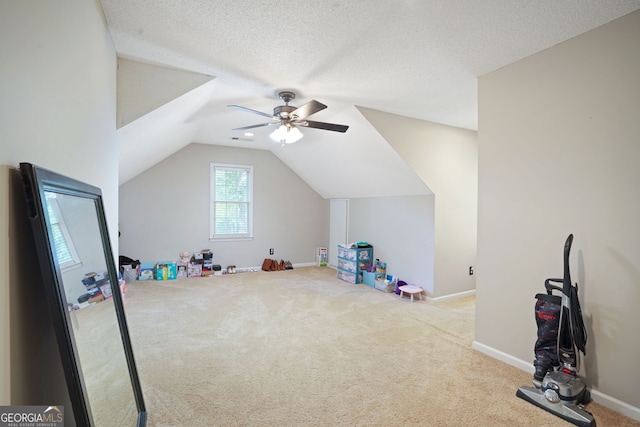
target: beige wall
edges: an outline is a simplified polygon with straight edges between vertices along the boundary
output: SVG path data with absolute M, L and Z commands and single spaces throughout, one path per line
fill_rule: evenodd
M 395 276 L 409 284 L 421 286 L 429 296 L 433 295 L 434 229 L 434 207 L 435 199 L 432 194 L 422 196 L 408 196 L 349 199 L 349 209 L 348 242 L 367 241 L 374 247 L 374 257 L 387 264 L 387 274 Z
M 0 314 L 0 405 L 23 401 L 39 390 L 26 390 L 27 382 L 20 376 L 27 375 L 29 359 L 22 353 L 25 341 L 34 335 L 21 314 L 33 310 L 36 305 L 20 299 L 28 294 L 20 293 L 32 285 L 28 271 L 34 271 L 33 262 L 23 250 L 31 236 L 21 205 L 21 185 L 16 170 L 20 162 L 30 162 L 102 188 L 111 234 L 117 233 L 117 181 L 118 173 L 115 122 L 116 54 L 98 1 L 62 0 L 57 2 L 43 1 L 0 1 L 0 44 L 2 52 L 1 106 L 0 121 L 0 187 L 2 203 L 0 207 Z
M 117 128 L 122 127 L 131 122 L 173 100 L 212 79 L 212 77 L 192 72 L 165 67 L 122 58 L 118 58 L 117 85 Z
M 475 132 L 359 107 L 362 113 L 434 193 L 435 197 L 434 274 L 432 297 L 440 297 L 475 290 L 475 276 L 468 276 L 469 266 L 475 265 L 476 259 L 477 166 L 477 136 Z
M 562 254 L 564 242 L 570 232 L 575 236 L 571 257 L 572 277 L 580 286 L 579 294 L 589 338 L 583 372 L 595 392 L 594 397 L 615 406 L 614 397 L 634 417 L 640 419 L 640 336 L 637 331 L 640 320 L 640 200 L 638 187 L 640 174 L 640 12 L 635 12 L 594 30 L 480 78 L 479 83 L 479 174 L 477 302 L 476 347 L 521 367 L 531 367 L 536 330 L 533 312 L 534 294 L 544 291 L 544 279 L 562 276 Z
M 315 248 L 328 245 L 329 201 L 322 198 L 270 151 L 237 148 L 193 143 L 120 186 L 120 253 L 143 262 L 152 262 L 178 260 L 180 252 L 186 251 L 191 253 L 207 248 L 214 252 L 213 262 L 222 266 L 233 265 L 240 267 L 260 267 L 266 257 L 288 260 L 294 263 L 315 263 Z M 254 238 L 248 241 L 222 242 L 209 242 L 209 170 L 211 162 L 234 164 L 253 165 L 254 179 Z M 269 256 L 269 248 L 275 248 L 275 255 Z

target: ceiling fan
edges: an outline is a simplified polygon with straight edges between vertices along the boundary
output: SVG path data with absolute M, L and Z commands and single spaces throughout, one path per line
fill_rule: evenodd
M 342 133 L 346 132 L 349 126 L 337 124 L 307 120 L 309 116 L 327 108 L 327 106 L 313 99 L 300 107 L 289 106 L 289 102 L 295 98 L 295 93 L 291 91 L 281 91 L 278 95 L 286 105 L 276 106 L 273 111 L 273 115 L 237 105 L 227 105 L 229 107 L 270 118 L 272 122 L 235 128 L 232 130 L 247 130 L 260 127 L 278 125 L 275 131 L 269 135 L 272 139 L 283 144 L 297 142 L 303 135 L 298 128 L 299 126 L 340 132 Z

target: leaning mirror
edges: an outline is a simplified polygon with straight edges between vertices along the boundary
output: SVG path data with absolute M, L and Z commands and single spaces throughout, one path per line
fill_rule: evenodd
M 32 226 L 45 293 L 50 309 L 75 420 L 77 426 L 146 426 L 146 412 L 125 316 L 123 302 L 123 291 L 120 286 L 111 248 L 100 189 L 28 163 L 20 163 L 25 191 L 28 212 Z

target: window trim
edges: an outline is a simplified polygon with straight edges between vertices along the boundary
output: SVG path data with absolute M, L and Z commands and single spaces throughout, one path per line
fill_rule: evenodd
M 230 241 L 253 240 L 253 165 L 248 165 L 217 163 L 210 163 L 210 177 L 209 182 L 210 186 L 209 193 L 209 241 Z M 248 199 L 245 203 L 247 203 L 248 227 L 248 233 L 236 234 L 216 234 L 215 231 L 215 173 L 216 169 L 242 169 L 248 172 L 248 181 L 247 185 Z

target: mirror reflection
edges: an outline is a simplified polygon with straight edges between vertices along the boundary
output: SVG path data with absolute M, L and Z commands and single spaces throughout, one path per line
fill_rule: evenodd
M 79 371 L 84 380 L 93 421 L 96 426 L 135 426 L 138 414 L 113 298 L 114 289 L 123 292 L 116 277 L 109 277 L 95 201 L 90 199 L 45 191 L 51 238 L 55 247 L 55 256 L 62 279 L 61 290 L 66 299 L 79 360 Z

